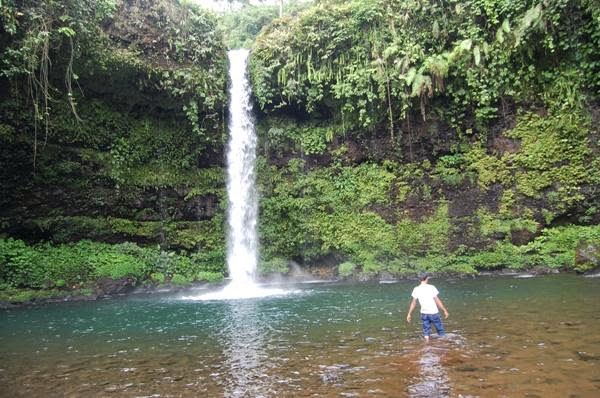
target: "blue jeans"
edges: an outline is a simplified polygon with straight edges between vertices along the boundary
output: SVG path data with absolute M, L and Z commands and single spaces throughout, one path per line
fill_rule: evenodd
M 429 336 L 431 333 L 431 324 L 433 323 L 438 334 L 439 335 L 444 337 L 445 333 L 439 313 L 436 314 L 421 314 L 421 318 L 423 331 L 423 336 Z

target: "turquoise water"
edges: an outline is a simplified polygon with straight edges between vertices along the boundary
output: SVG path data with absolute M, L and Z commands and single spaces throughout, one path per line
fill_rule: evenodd
M 6 310 L 0 311 L 0 396 L 12 397 L 23 396 L 205 396 L 249 397 L 309 396 L 425 396 L 538 397 L 598 396 L 600 392 L 600 279 L 563 275 L 526 278 L 502 277 L 456 280 L 432 279 L 451 314 L 445 324 L 450 336 L 425 344 L 420 337 L 420 322 L 405 323 L 406 311 L 414 281 L 389 284 L 307 284 L 288 286 L 294 292 L 286 296 L 234 301 L 186 301 L 174 295 L 131 296 L 127 298 Z

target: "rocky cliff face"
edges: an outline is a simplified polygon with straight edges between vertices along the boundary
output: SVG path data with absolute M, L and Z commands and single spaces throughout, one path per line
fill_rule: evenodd
M 160 244 L 167 249 L 212 250 L 222 246 L 222 233 L 220 204 L 223 194 L 222 152 L 226 80 L 226 54 L 215 16 L 200 9 L 180 6 L 171 1 L 149 1 L 120 1 L 114 9 L 102 9 L 104 3 L 85 2 L 64 7 L 62 20 L 57 18 L 58 5 L 51 2 L 44 5 L 26 4 L 12 11 L 19 19 L 19 29 L 7 36 L 1 51 L 8 53 L 20 51 L 33 62 L 39 62 L 39 54 L 22 47 L 35 31 L 34 13 L 45 15 L 49 24 L 48 56 L 51 61 L 47 114 L 33 116 L 32 105 L 40 97 L 31 98 L 26 88 L 27 75 L 0 79 L 8 89 L 2 91 L 0 132 L 2 168 L 2 192 L 0 216 L 0 233 L 32 241 L 50 240 L 56 243 L 90 239 L 112 242 L 131 241 L 147 244 Z M 72 38 L 62 34 L 61 23 L 83 17 L 73 28 Z M 68 66 L 73 69 L 70 78 L 77 89 L 67 93 L 63 81 Z M 65 65 L 71 54 L 66 46 L 69 40 L 74 42 L 72 65 Z

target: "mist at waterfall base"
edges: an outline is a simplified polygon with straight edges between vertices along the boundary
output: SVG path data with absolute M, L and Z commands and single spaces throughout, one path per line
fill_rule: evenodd
M 197 296 L 185 297 L 183 299 L 200 300 L 214 300 L 243 299 L 288 294 L 292 292 L 283 289 L 265 288 L 258 285 L 255 280 L 258 260 L 258 236 L 257 232 L 258 210 L 258 198 L 256 190 L 256 175 L 255 168 L 257 139 L 252 112 L 251 89 L 247 73 L 248 49 L 229 50 L 230 99 L 229 106 L 229 131 L 230 135 L 227 153 L 228 234 L 227 239 L 228 250 L 227 261 L 231 282 L 221 290 Z

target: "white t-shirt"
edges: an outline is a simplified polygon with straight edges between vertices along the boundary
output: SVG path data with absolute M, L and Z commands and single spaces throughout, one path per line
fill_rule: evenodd
M 420 305 L 420 312 L 423 314 L 436 314 L 439 312 L 436 304 L 434 298 L 440 293 L 435 286 L 428 284 L 421 284 L 415 287 L 412 292 L 412 297 L 418 300 Z

